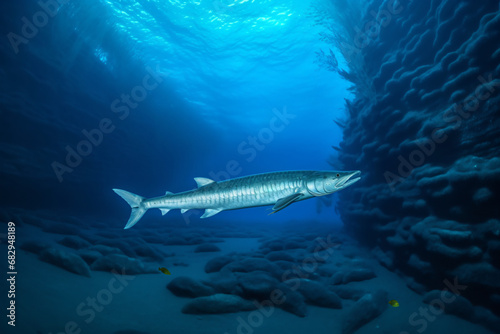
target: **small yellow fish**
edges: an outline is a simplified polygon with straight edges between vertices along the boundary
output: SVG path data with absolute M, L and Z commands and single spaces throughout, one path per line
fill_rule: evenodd
M 167 275 L 171 275 L 170 271 L 166 268 L 164 267 L 159 267 L 158 270 L 163 273 Z
M 393 307 L 399 307 L 399 305 L 398 301 L 394 300 L 390 300 L 388 303 Z

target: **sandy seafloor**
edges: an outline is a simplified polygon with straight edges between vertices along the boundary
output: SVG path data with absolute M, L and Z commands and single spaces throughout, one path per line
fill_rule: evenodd
M 164 262 L 150 262 L 153 267 L 164 266 L 171 270 L 172 275 L 156 274 L 137 274 L 120 293 L 114 294 L 110 303 L 87 324 L 85 318 L 76 313 L 77 306 L 89 297 L 96 297 L 100 290 L 107 288 L 113 274 L 101 271 L 92 271 L 90 277 L 78 275 L 56 266 L 39 260 L 37 254 L 18 249 L 20 245 L 28 239 L 51 243 L 61 239 L 66 236 L 44 232 L 42 228 L 28 224 L 17 227 L 17 267 L 16 328 L 8 327 L 8 333 L 32 333 L 36 334 L 63 333 L 65 325 L 70 321 L 76 322 L 81 330 L 74 333 L 215 333 L 246 333 L 342 333 L 342 320 L 356 301 L 342 299 L 342 309 L 325 308 L 308 305 L 307 317 L 300 317 L 277 308 L 269 318 L 263 318 L 262 324 L 249 330 L 238 329 L 238 317 L 245 319 L 254 311 L 211 315 L 199 315 L 183 314 L 180 309 L 191 299 L 174 296 L 165 286 L 177 276 L 189 276 L 203 281 L 211 275 L 204 272 L 205 263 L 214 257 L 234 253 L 258 254 L 262 236 L 281 239 L 295 235 L 303 236 L 305 231 L 310 234 L 315 232 L 317 225 L 312 224 L 310 228 L 305 225 L 295 230 L 283 224 L 276 228 L 259 226 L 244 226 L 243 232 L 251 230 L 256 234 L 251 238 L 243 238 L 241 232 L 235 233 L 236 238 L 223 238 L 216 244 L 221 251 L 194 253 L 195 245 L 153 245 L 166 253 L 174 252 L 175 256 L 166 257 Z M 429 307 L 422 302 L 422 296 L 410 290 L 398 275 L 381 266 L 370 253 L 358 247 L 356 242 L 343 235 L 339 229 L 331 228 L 329 233 L 334 233 L 342 242 L 322 266 L 331 265 L 346 265 L 355 260 L 361 260 L 376 273 L 376 278 L 358 282 L 351 282 L 346 285 L 369 292 L 381 289 L 387 291 L 389 298 L 397 300 L 401 306 L 397 308 L 388 306 L 382 314 L 359 329 L 356 333 L 440 333 L 464 333 L 486 334 L 492 332 L 479 325 L 443 313 L 430 322 L 425 330 L 409 324 L 409 316 L 421 307 Z M 206 221 L 206 227 L 188 226 L 182 229 L 190 233 L 202 229 L 216 235 L 221 226 Z M 127 237 L 134 237 L 134 229 L 124 231 L 118 228 L 109 228 L 107 232 L 115 233 L 117 240 L 126 233 Z M 86 234 L 102 233 L 105 227 L 84 229 Z M 319 230 L 317 235 L 325 235 L 324 223 Z M 173 262 L 186 264 L 174 266 Z

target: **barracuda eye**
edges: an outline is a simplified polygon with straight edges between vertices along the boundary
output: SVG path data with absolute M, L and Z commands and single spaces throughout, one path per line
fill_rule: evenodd
M 340 177 L 340 174 L 337 173 L 336 176 L 337 178 Z

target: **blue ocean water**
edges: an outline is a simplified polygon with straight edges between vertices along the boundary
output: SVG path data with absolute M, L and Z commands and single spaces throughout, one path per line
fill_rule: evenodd
M 5 261 L 2 284 L 2 332 L 15 333 L 296 333 L 310 331 L 317 333 L 493 333 L 500 329 L 500 253 L 498 193 L 500 179 L 498 110 L 500 13 L 498 2 L 475 3 L 467 0 L 426 1 L 264 0 L 163 1 L 153 0 L 56 0 L 22 1 L 0 4 L 1 27 L 0 56 L 0 154 L 1 158 L 0 231 Z M 271 216 L 269 206 L 226 211 L 202 220 L 202 208 L 186 212 L 149 210 L 133 228 L 124 230 L 131 207 L 111 190 L 118 188 L 149 198 L 196 189 L 195 177 L 209 178 L 217 182 L 249 175 L 288 170 L 337 171 L 361 170 L 361 180 L 336 194 L 300 201 Z
M 342 108 L 348 84 L 331 72 L 319 69 L 315 61 L 315 52 L 326 46 L 317 36 L 324 28 L 316 26 L 310 3 L 244 2 L 107 2 L 97 1 L 84 6 L 70 3 L 60 9 L 60 13 L 27 44 L 17 41 L 5 46 L 7 52 L 20 50 L 15 57 L 27 57 L 29 62 L 49 62 L 48 66 L 26 66 L 21 74 L 34 79 L 30 87 L 20 78 L 18 83 L 30 97 L 33 90 L 47 90 L 50 98 L 40 91 L 38 98 L 55 101 L 43 107 L 62 124 L 55 125 L 58 136 L 43 136 L 53 145 L 31 141 L 29 149 L 36 150 L 41 146 L 51 151 L 52 162 L 34 168 L 42 170 L 47 181 L 59 189 L 72 182 L 84 183 L 97 174 L 100 180 L 82 191 L 105 193 L 113 187 L 129 188 L 147 197 L 158 196 L 167 190 L 175 192 L 192 189 L 194 176 L 226 178 L 229 163 L 233 177 L 280 170 L 329 169 L 328 156 L 332 154 L 331 145 L 338 145 L 342 134 L 333 121 L 335 114 Z M 76 167 L 69 167 L 66 160 L 69 151 L 76 150 L 80 142 L 87 139 L 82 132 L 98 128 L 101 119 L 110 119 L 112 132 L 90 148 L 91 154 L 74 158 Z M 79 201 L 81 195 L 68 188 L 68 202 L 86 211 Z M 28 16 L 40 9 L 35 2 L 31 8 L 24 6 L 18 11 Z M 61 80 L 50 75 L 55 67 L 70 79 Z M 161 82 L 146 79 L 152 71 L 157 74 Z M 303 210 L 298 208 L 293 214 L 304 218 Z M 54 161 L 70 168 L 51 166 Z M 32 157 L 28 164 L 37 165 L 36 157 Z M 144 83 L 154 88 L 148 90 L 141 88 Z M 17 132 L 12 136 L 24 137 L 24 132 Z M 307 211 L 316 212 L 313 202 Z M 52 45 L 51 51 L 41 51 L 48 45 Z M 13 21 L 12 30 L 20 22 Z

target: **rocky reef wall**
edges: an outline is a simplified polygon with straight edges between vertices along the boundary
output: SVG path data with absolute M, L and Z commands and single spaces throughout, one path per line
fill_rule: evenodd
M 348 231 L 368 245 L 383 264 L 407 277 L 410 286 L 417 291 L 445 288 L 444 279 L 455 279 L 466 287 L 462 294 L 475 304 L 486 307 L 500 315 L 500 211 L 499 202 L 500 176 L 500 14 L 498 1 L 481 2 L 457 0 L 433 1 L 372 1 L 357 12 L 352 4 L 343 16 L 344 26 L 330 37 L 337 39 L 336 46 L 348 61 L 348 70 L 336 70 L 354 84 L 354 99 L 346 102 L 347 118 L 339 122 L 344 128 L 344 137 L 340 147 L 339 159 L 345 168 L 362 170 L 363 179 L 350 189 L 339 194 L 338 209 Z

